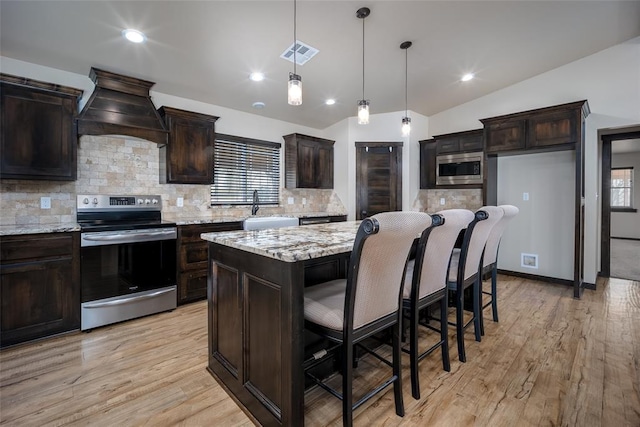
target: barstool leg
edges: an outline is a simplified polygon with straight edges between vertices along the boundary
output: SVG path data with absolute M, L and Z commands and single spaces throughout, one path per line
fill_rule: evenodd
M 418 320 L 419 314 L 416 306 L 410 309 L 410 365 L 411 375 L 412 395 L 416 400 L 420 400 L 420 393 L 418 369 Z
M 442 342 L 441 349 L 442 353 L 443 369 L 448 372 L 450 372 L 450 358 L 449 354 L 448 333 L 448 292 L 446 292 L 440 303 L 440 311 L 441 309 L 440 318 L 441 338 Z M 418 396 L 419 399 L 419 393 Z
M 464 321 L 463 310 L 464 312 L 463 290 L 458 290 L 456 293 L 456 320 L 457 342 L 458 347 L 459 359 L 462 363 L 466 362 L 466 357 L 464 343 Z
M 498 318 L 497 297 L 497 268 L 494 264 L 492 271 L 491 279 L 492 305 L 492 310 L 493 318 L 494 322 L 498 322 Z
M 393 363 L 393 375 L 397 378 L 394 382 L 394 395 L 396 411 L 396 415 L 403 417 L 404 415 L 404 410 L 402 388 L 401 363 L 401 346 L 400 342 L 401 326 L 400 320 L 396 325 L 392 327 Z

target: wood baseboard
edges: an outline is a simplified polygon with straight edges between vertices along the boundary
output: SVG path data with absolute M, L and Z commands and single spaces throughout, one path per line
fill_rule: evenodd
M 616 237 L 612 236 L 609 238 L 614 239 L 627 240 L 636 241 L 640 241 L 640 238 L 636 238 L 620 237 Z
M 586 289 L 592 290 L 596 290 L 596 284 L 593 283 L 583 282 L 583 287 Z
M 573 286 L 573 281 L 571 280 L 563 279 L 525 273 L 506 270 L 498 269 L 497 272 L 501 274 L 524 278 L 526 279 L 559 284 L 570 286 Z

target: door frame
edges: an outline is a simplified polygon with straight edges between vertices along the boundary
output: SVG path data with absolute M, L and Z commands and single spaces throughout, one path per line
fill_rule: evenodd
M 360 167 L 362 160 L 360 153 L 360 148 L 369 147 L 391 147 L 398 152 L 398 176 L 396 182 L 396 204 L 402 211 L 402 177 L 403 173 L 402 168 L 402 159 L 403 143 L 402 141 L 396 142 L 361 142 L 355 141 L 356 161 L 356 198 L 355 211 L 357 220 L 363 219 L 360 214 L 361 211 L 360 206 L 362 196 L 361 191 L 358 185 L 361 179 L 361 169 Z
M 636 139 L 640 138 L 640 125 L 622 128 L 602 130 L 598 131 L 600 139 L 602 143 L 601 168 L 601 238 L 600 269 L 599 276 L 606 277 L 610 277 L 611 248 L 610 244 L 611 234 L 611 178 L 612 142 L 617 140 Z

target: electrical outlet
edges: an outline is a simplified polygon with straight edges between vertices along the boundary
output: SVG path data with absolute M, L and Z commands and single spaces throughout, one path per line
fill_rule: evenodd
M 445 205 L 445 198 L 440 198 L 440 205 L 443 206 Z
M 288 197 L 287 202 L 290 205 L 294 204 L 294 198 L 292 197 Z
M 529 199 L 529 193 L 527 192 L 523 192 L 523 201 L 528 201 Z
M 307 200 L 306 198 L 302 198 L 302 204 L 305 205 L 306 205 L 307 201 Z
M 40 200 L 40 205 L 41 209 L 51 209 L 51 198 L 49 197 L 41 197 Z
M 184 205 L 184 199 L 182 197 L 178 197 L 177 200 L 177 207 L 183 207 Z

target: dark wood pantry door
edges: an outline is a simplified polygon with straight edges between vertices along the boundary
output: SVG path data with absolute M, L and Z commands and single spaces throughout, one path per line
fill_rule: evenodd
M 402 142 L 356 142 L 356 218 L 360 220 L 381 212 L 402 210 Z

